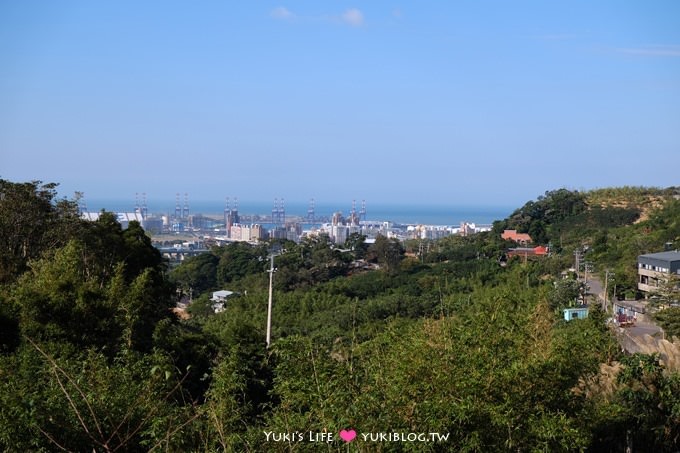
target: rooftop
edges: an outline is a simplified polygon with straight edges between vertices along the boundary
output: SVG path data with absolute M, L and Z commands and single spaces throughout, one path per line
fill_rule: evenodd
M 680 251 L 674 250 L 676 251 L 668 251 L 648 254 L 640 255 L 639 257 L 658 259 L 666 261 L 680 261 Z

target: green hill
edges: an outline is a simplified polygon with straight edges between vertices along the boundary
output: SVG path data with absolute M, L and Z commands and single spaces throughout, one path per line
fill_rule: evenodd
M 560 308 L 572 303 L 579 288 L 575 281 L 561 279 L 561 272 L 572 264 L 574 250 L 579 249 L 600 269 L 614 267 L 621 291 L 634 291 L 635 256 L 680 239 L 680 203 L 674 193 L 636 188 L 628 203 L 629 188 L 581 192 L 558 189 L 527 203 L 485 234 L 449 237 L 433 243 L 421 257 L 406 257 L 404 244 L 383 237 L 370 247 L 359 237 L 352 237 L 353 252 L 340 254 L 326 239 L 283 243 L 276 264 L 271 348 L 265 346 L 268 289 L 267 246 L 228 245 L 189 259 L 169 273 L 157 252 L 135 222 L 123 231 L 111 215 L 90 224 L 77 219 L 68 200 L 57 200 L 53 185 L 2 183 L 0 237 L 4 241 L 0 285 L 0 448 L 4 451 L 152 451 L 348 451 L 338 432 L 355 430 L 352 448 L 362 451 L 622 451 L 629 442 L 646 451 L 676 451 L 680 446 L 680 374 L 664 369 L 654 356 L 623 356 L 603 312 L 593 305 L 588 319 L 564 322 Z M 527 232 L 538 242 L 551 244 L 553 252 L 542 259 L 498 261 L 510 245 L 499 237 L 505 227 Z M 239 293 L 220 314 L 213 313 L 208 300 L 211 290 L 227 288 Z M 179 295 L 190 288 L 194 293 L 190 320 L 175 317 L 170 310 Z M 380 267 L 366 272 L 353 264 L 360 258 Z

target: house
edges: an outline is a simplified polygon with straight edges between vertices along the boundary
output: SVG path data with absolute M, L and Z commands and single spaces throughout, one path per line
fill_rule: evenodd
M 565 321 L 569 321 L 575 319 L 584 319 L 588 317 L 588 305 L 579 305 L 581 306 L 567 308 L 563 309 Z
M 513 241 L 517 243 L 526 245 L 532 242 L 532 238 L 528 234 L 524 233 L 519 233 L 515 230 L 505 230 L 501 235 L 501 239 Z
M 548 253 L 548 248 L 542 246 L 532 247 L 524 247 L 512 248 L 507 251 L 507 256 L 509 257 L 518 256 L 526 258 L 530 257 L 541 256 L 546 256 Z
M 211 305 L 215 313 L 219 313 L 224 311 L 226 302 L 229 297 L 235 294 L 234 292 L 226 290 L 221 290 L 212 293 L 211 299 L 212 303 Z
M 651 293 L 659 293 L 672 277 L 680 279 L 680 251 L 675 250 L 657 253 L 647 254 L 638 256 L 638 289 L 647 296 Z

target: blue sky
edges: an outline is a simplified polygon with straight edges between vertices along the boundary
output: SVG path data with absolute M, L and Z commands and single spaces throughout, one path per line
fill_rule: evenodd
M 372 202 L 515 206 L 555 188 L 585 189 L 623 185 L 668 186 L 680 184 L 680 1 L 491 1 L 391 2 L 299 1 L 279 2 L 69 1 L 57 2 L 0 0 L 0 177 L 16 181 L 37 180 L 60 182 L 63 195 L 83 190 L 87 198 L 132 199 L 137 191 L 151 198 L 173 199 L 177 191 L 195 200 L 222 200 L 227 196 L 248 200 L 362 200 Z

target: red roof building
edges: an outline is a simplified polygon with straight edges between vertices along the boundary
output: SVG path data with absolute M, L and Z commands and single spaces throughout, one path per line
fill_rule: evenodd
M 529 247 L 512 248 L 508 250 L 507 255 L 508 257 L 519 256 L 527 258 L 527 257 L 546 256 L 549 251 L 547 247 L 542 246 L 538 246 L 533 248 Z
M 505 230 L 500 237 L 505 240 L 510 240 L 522 244 L 527 244 L 532 242 L 532 238 L 528 234 L 524 233 L 519 233 L 515 230 Z

